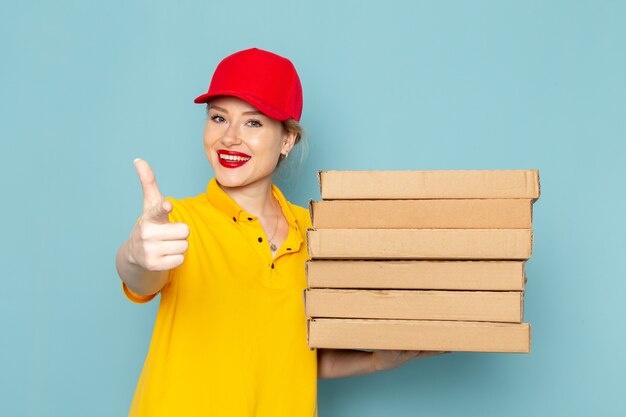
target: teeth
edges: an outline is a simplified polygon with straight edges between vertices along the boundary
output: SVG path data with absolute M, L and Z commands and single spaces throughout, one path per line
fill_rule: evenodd
M 219 154 L 219 157 L 222 159 L 230 161 L 246 161 L 250 159 L 249 157 L 245 157 L 230 155 L 223 154 Z

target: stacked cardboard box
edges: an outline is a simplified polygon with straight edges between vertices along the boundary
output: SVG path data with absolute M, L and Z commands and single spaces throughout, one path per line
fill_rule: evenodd
M 532 204 L 539 196 L 539 176 L 536 170 L 509 170 L 505 171 L 329 171 L 320 173 L 321 201 L 311 203 L 312 228 L 307 233 L 310 259 L 307 263 L 308 288 L 304 292 L 307 319 L 309 348 L 392 349 L 496 352 L 530 352 L 530 325 L 523 322 L 524 263 L 531 256 L 532 236 Z

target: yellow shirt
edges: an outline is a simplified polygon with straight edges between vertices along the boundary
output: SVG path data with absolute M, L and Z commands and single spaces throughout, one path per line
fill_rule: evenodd
M 317 415 L 317 372 L 316 351 L 308 348 L 306 340 L 306 321 L 303 302 L 303 290 L 306 286 L 304 263 L 307 258 L 305 230 L 311 226 L 307 209 L 290 204 L 277 187 L 273 185 L 273 193 L 280 204 L 289 225 L 288 237 L 273 259 L 264 233 L 257 218 L 239 207 L 212 178 L 204 194 L 179 200 L 167 197 L 174 204 L 169 221 L 186 223 L 190 227 L 189 247 L 182 265 L 170 271 L 168 282 L 161 291 L 161 299 L 149 350 L 131 406 L 129 417 L 248 417 L 312 417 Z M 157 295 L 139 296 L 123 285 L 124 294 L 136 303 L 148 302 Z

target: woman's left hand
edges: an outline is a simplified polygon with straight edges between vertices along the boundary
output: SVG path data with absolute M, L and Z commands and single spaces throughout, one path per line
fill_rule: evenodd
M 418 358 L 422 358 L 451 352 L 443 351 L 424 351 L 402 350 L 376 350 L 372 352 L 372 361 L 376 371 L 382 371 L 394 369 L 405 363 Z

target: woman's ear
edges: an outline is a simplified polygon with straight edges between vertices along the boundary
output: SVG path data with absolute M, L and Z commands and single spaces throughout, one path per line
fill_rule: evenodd
M 288 154 L 292 149 L 294 147 L 297 134 L 294 132 L 286 132 L 283 136 L 283 143 L 281 149 L 281 154 L 284 155 Z

